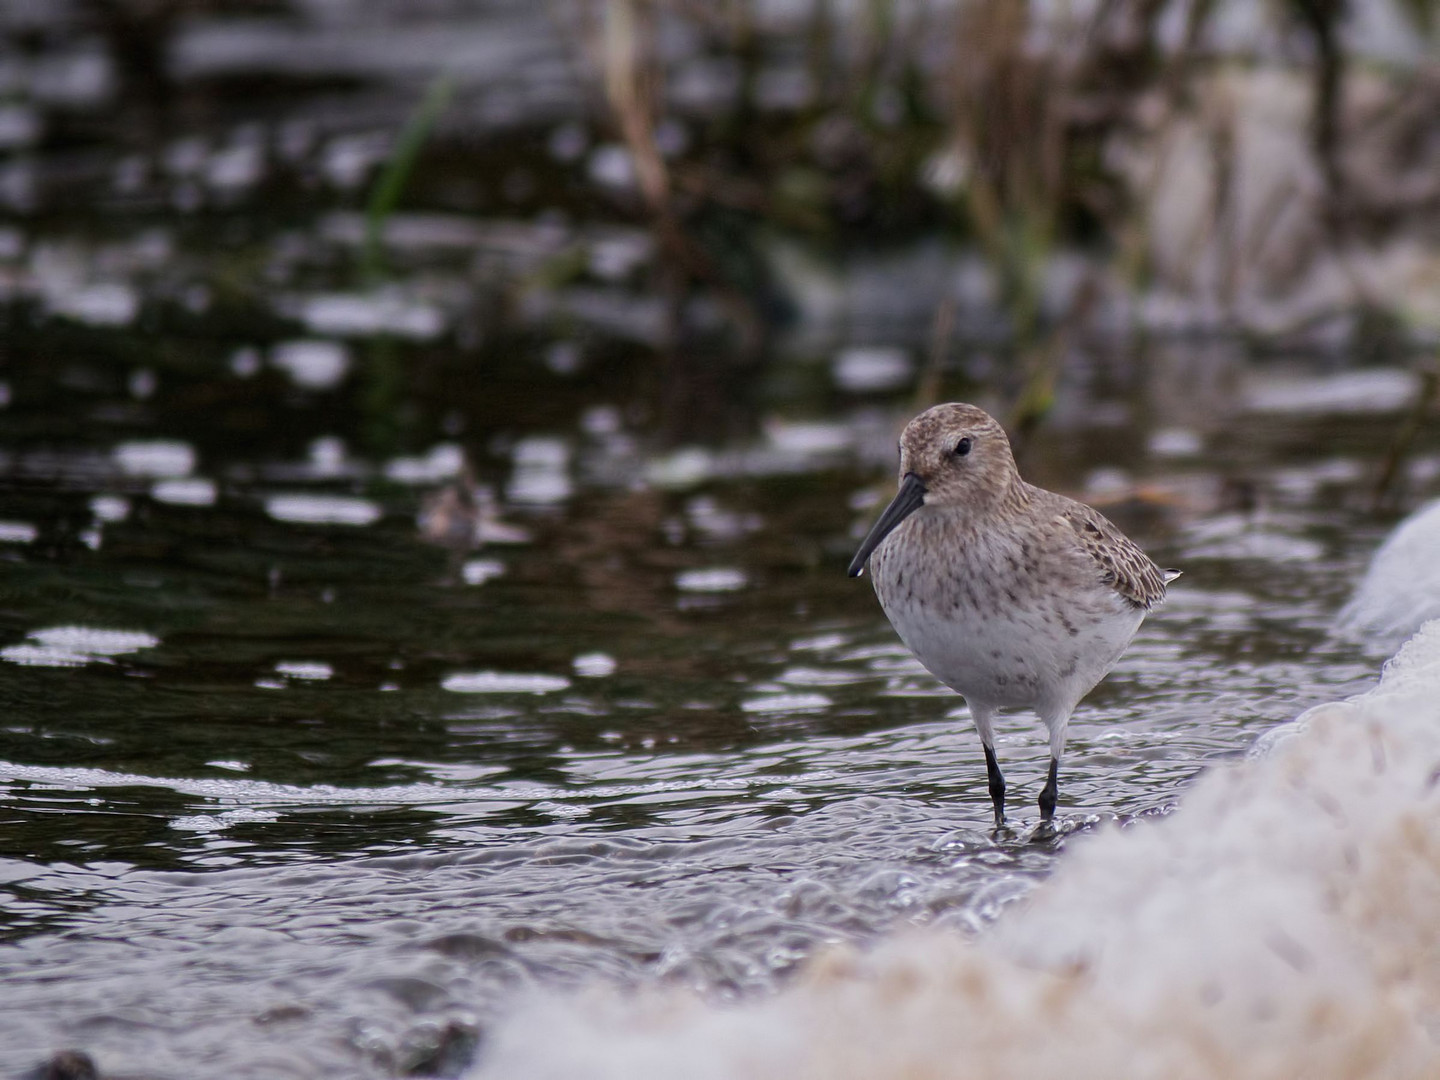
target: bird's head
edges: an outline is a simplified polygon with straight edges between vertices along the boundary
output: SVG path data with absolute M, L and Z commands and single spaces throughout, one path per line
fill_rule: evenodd
M 924 488 L 924 506 L 968 506 L 978 510 L 1006 493 L 1016 474 L 1015 463 L 1007 435 L 999 423 L 986 412 L 970 404 L 951 403 L 934 406 L 910 421 L 900 438 L 900 481 L 903 486 L 912 475 Z
M 904 519 L 922 507 L 965 508 L 981 514 L 1004 498 L 1018 476 L 1008 438 L 1000 424 L 982 409 L 961 402 L 936 405 L 913 419 L 905 428 L 900 439 L 900 490 L 873 527 L 849 567 L 850 576 L 858 576 L 872 552 Z

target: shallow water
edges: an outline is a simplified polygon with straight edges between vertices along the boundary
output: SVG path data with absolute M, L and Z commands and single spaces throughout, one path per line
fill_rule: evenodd
M 7 579 L 0 689 L 9 707 L 0 740 L 4 944 L 0 946 L 0 1073 L 17 1072 L 61 1046 L 83 1047 L 116 1074 L 262 1076 L 457 1070 L 518 990 L 607 980 L 675 980 L 723 998 L 768 991 L 822 942 L 859 941 L 912 922 L 979 929 L 1048 872 L 1065 841 L 1032 836 L 1046 753 L 1042 727 L 1021 715 L 1003 722 L 999 751 L 1012 786 L 1013 833 L 992 836 L 979 747 L 960 702 L 911 660 L 885 624 L 866 582 L 846 579 L 842 567 L 888 481 L 868 466 L 867 435 L 904 415 L 842 412 L 822 427 L 786 426 L 708 453 L 708 480 L 591 417 L 590 432 L 509 433 L 480 468 L 500 490 L 552 501 L 502 502 L 490 527 L 511 542 L 456 556 L 422 541 L 413 523 L 424 493 L 442 485 L 454 453 L 370 462 L 325 439 L 294 457 L 226 452 L 152 427 L 144 439 L 13 452 L 5 481 Z M 1164 563 L 1186 568 L 1169 601 L 1075 717 L 1062 784 L 1063 831 L 1165 812 L 1206 763 L 1237 754 L 1270 725 L 1365 685 L 1375 665 L 1327 636 L 1327 625 L 1379 530 L 1336 506 L 1363 468 L 1308 458 L 1303 423 L 1285 448 L 1261 447 L 1247 464 L 1267 499 L 1264 513 L 1111 510 Z M 1035 468 L 1064 482 L 1076 435 L 1039 446 Z M 1180 491 L 1215 468 L 1153 460 L 1140 466 Z M 19 401 L 4 415 L 13 432 L 33 418 Z M 302 409 L 285 435 L 311 424 L 312 441 L 325 430 Z
M 1372 689 L 1345 702 L 1326 703 L 1269 732 L 1244 760 L 1220 764 L 1190 784 L 1174 814 L 1130 828 L 1106 828 L 1073 843 L 1047 880 L 982 936 L 910 928 L 864 949 L 830 948 L 783 992 L 724 1007 L 669 986 L 628 993 L 536 994 L 491 1030 L 477 1078 L 855 1077 L 1063 1075 L 1088 1080 L 1128 1076 L 1173 1080 L 1291 1076 L 1345 1080 L 1362 1077 L 1429 1078 L 1440 1072 L 1433 1021 L 1440 968 L 1417 958 L 1433 954 L 1440 849 L 1424 824 L 1437 818 L 1436 764 L 1440 757 L 1440 624 L 1431 623 L 1407 642 Z

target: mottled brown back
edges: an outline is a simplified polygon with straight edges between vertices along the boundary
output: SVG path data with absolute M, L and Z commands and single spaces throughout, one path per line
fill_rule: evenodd
M 1160 569 L 1139 547 L 1102 515 L 1089 506 L 1045 491 L 1058 505 L 1057 518 L 1073 530 L 1081 546 L 1094 562 L 1101 581 L 1110 586 L 1127 601 L 1136 607 L 1147 610 L 1165 598 L 1165 578 Z

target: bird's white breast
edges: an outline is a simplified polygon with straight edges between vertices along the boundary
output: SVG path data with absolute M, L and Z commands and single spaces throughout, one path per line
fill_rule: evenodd
M 897 528 L 878 550 L 870 565 L 875 588 L 886 615 L 905 644 L 931 673 L 971 701 L 993 706 L 1032 708 L 1044 713 L 1062 710 L 1067 713 L 1114 665 L 1138 629 L 1144 614 L 1101 583 L 1097 574 L 1082 565 L 1046 560 L 1039 566 L 1034 556 L 1041 545 L 1032 544 L 1030 559 L 1019 558 L 1020 547 L 1013 537 L 979 534 L 958 537 L 926 521 L 923 510 Z

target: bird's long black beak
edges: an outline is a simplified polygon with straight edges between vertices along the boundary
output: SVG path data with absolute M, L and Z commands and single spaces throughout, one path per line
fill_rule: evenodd
M 904 476 L 897 494 L 880 516 L 864 540 L 848 568 L 848 576 L 858 577 L 863 571 L 867 561 L 873 552 L 894 529 L 908 516 L 923 505 L 926 490 L 924 482 L 912 471 Z

